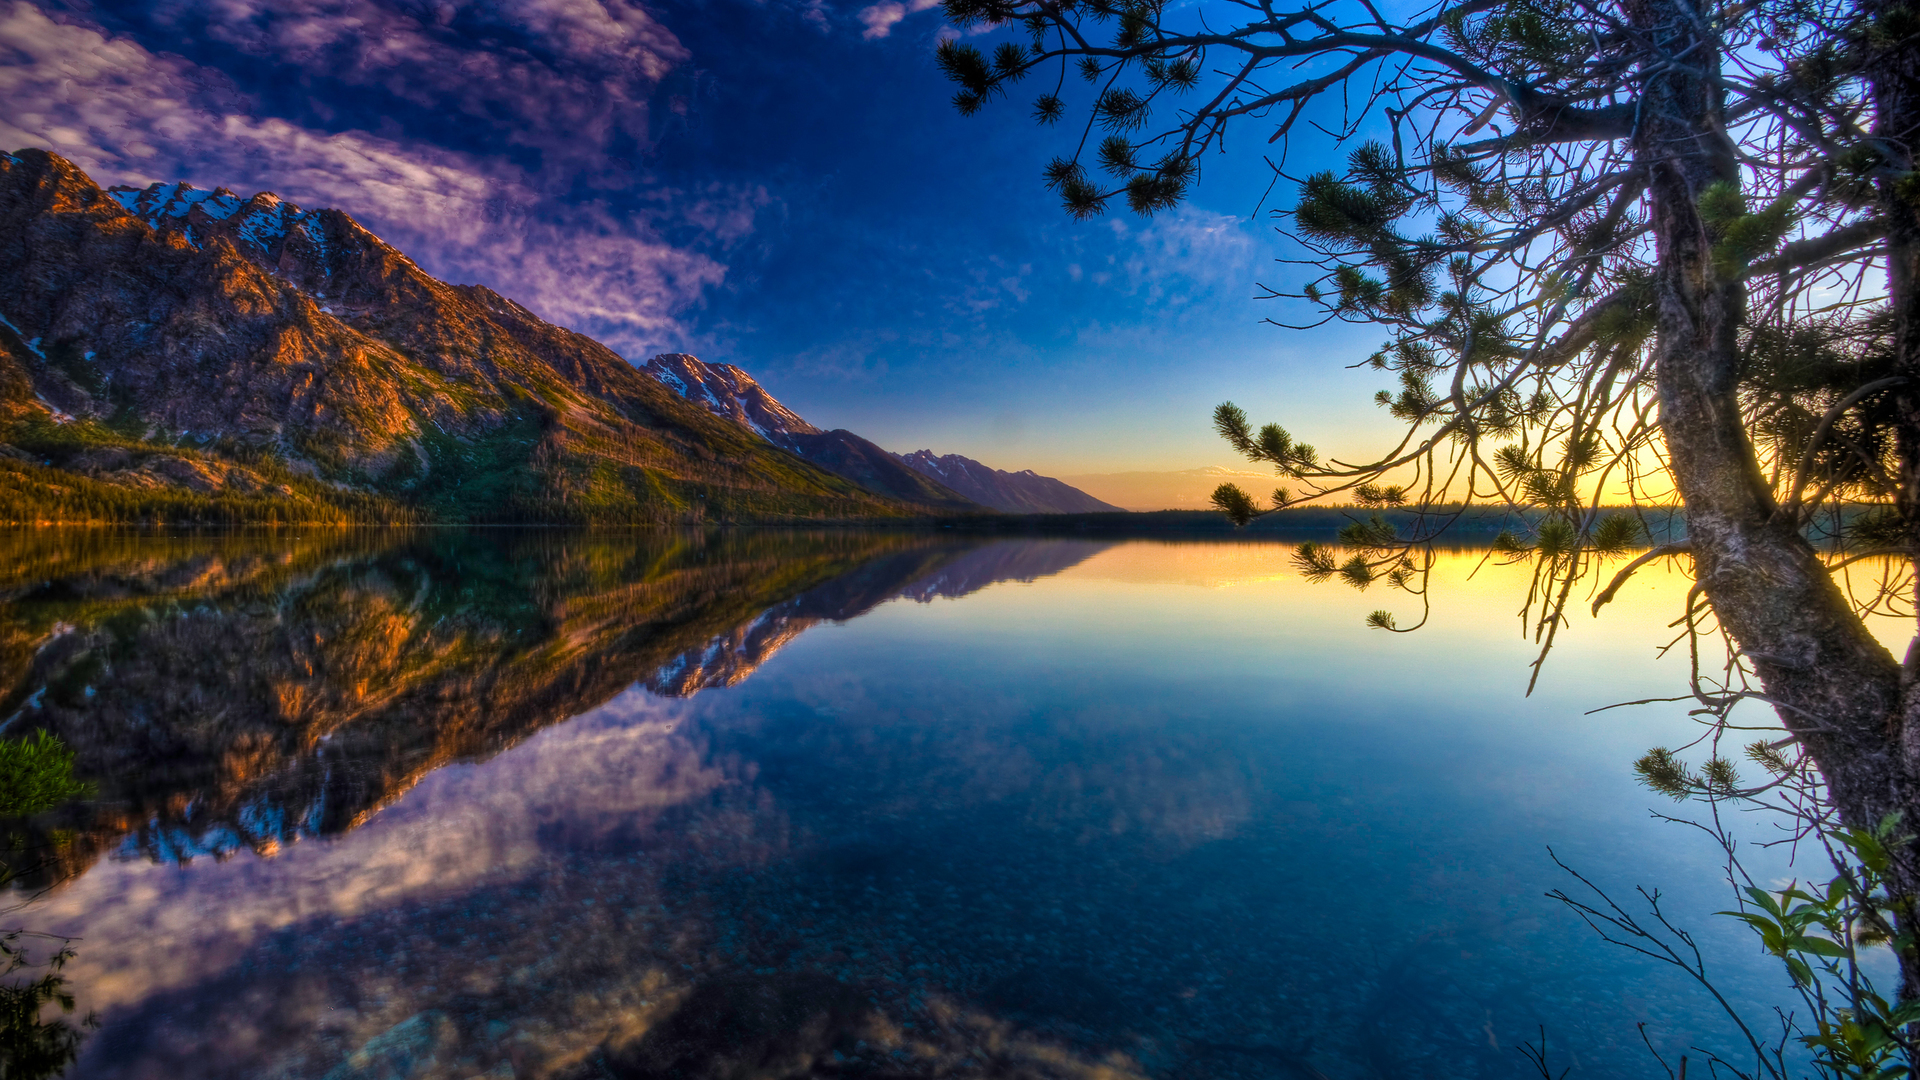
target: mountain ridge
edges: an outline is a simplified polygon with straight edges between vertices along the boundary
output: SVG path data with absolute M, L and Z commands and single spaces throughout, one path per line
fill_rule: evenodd
M 958 454 L 934 455 L 931 450 L 921 449 L 905 455 L 895 455 L 904 464 L 936 480 L 972 500 L 1005 513 L 1085 513 L 1122 512 L 1123 508 L 1105 502 L 1059 479 L 1039 475 L 1031 469 L 1014 472 L 999 470 Z
M 937 457 L 925 449 L 906 455 L 890 452 L 843 428 L 825 432 L 786 407 L 744 370 L 732 364 L 709 363 L 684 352 L 657 355 L 639 368 L 684 398 L 757 433 L 766 440 L 877 493 L 964 508 L 985 508 L 1009 514 L 1115 512 L 1122 510 L 1052 478 L 1041 476 L 1031 470 L 1011 474 L 955 454 Z
M 748 429 L 769 442 L 874 493 L 904 499 L 961 513 L 981 512 L 985 507 L 896 460 L 896 455 L 845 429 L 824 430 L 806 421 L 779 402 L 743 369 L 727 364 L 710 364 L 686 353 L 658 354 L 639 368 L 685 399 Z
M 268 192 L 249 197 L 175 184 L 107 192 L 64 157 L 33 149 L 0 155 L 0 475 L 0 520 L 135 520 L 182 515 L 199 520 L 407 520 L 650 523 L 911 518 L 953 513 L 955 504 L 874 493 L 689 403 L 596 341 L 552 324 L 487 287 L 441 282 L 339 209 L 305 210 Z

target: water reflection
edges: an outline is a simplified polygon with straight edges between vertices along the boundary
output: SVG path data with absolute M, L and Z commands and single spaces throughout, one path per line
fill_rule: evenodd
M 75 1002 L 62 971 L 73 955 L 70 943 L 36 940 L 38 936 L 16 930 L 0 932 L 0 1063 L 8 1080 L 44 1080 L 61 1075 L 74 1061 L 85 1032 L 96 1024 L 92 1015 L 76 1023 L 71 1016 Z M 32 952 L 34 945 L 46 945 L 37 956 Z
M 31 553 L 40 570 L 4 572 L 10 728 L 47 727 L 68 741 L 100 795 L 31 824 L 65 853 L 54 890 L 19 917 L 83 939 L 69 973 L 106 1025 L 86 1046 L 78 1075 L 103 1077 L 1202 1076 L 1516 1076 L 1512 1046 L 1543 1022 L 1598 1075 L 1650 1075 L 1634 1023 L 1649 1019 L 1662 1046 L 1714 1036 L 1681 988 L 1591 944 L 1539 902 L 1545 839 L 1591 868 L 1696 873 L 1689 856 L 1641 821 L 1623 766 L 1644 737 L 1545 730 L 1554 703 L 1489 689 L 1487 667 L 1526 659 L 1474 609 L 1383 660 L 1342 592 L 1297 590 L 1275 548 L 1040 541 L 969 543 L 925 534 L 761 533 L 606 538 L 547 533 L 153 542 L 108 536 Z M 1577 693 L 1631 689 L 1632 669 L 1607 648 L 1568 656 Z
M 264 856 L 303 836 L 336 834 L 357 826 L 436 767 L 489 757 L 544 727 L 597 706 L 636 681 L 671 697 L 736 683 L 809 625 L 853 617 L 894 596 L 957 597 L 995 581 L 1054 572 L 1088 555 L 1095 546 L 970 545 L 910 534 L 776 533 L 603 536 L 443 533 L 409 538 L 362 534 L 283 543 L 267 535 L 158 545 L 123 536 L 80 536 L 77 552 L 42 534 L 11 535 L 11 587 L 0 605 L 8 728 L 51 731 L 76 752 L 78 776 L 99 786 L 99 796 L 35 819 L 31 842 L 56 857 L 37 861 L 39 878 L 56 880 L 79 873 L 109 847 L 165 862 L 251 850 Z

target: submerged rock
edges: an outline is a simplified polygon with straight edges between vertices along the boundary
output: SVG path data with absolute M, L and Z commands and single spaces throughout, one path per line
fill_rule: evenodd
M 408 1080 L 429 1075 L 439 1069 L 441 1056 L 457 1053 L 461 1038 L 455 1024 L 443 1011 L 430 1010 L 411 1016 L 371 1039 L 325 1075 L 324 1080 Z

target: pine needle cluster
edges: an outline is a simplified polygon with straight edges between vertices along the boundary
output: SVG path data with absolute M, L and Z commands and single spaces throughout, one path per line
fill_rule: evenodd
M 1623 502 L 1666 508 L 1676 502 L 1660 427 L 1653 360 L 1658 289 L 1648 173 L 1628 145 L 1655 47 L 1619 17 L 1562 0 L 1444 4 L 1398 23 L 1364 5 L 1248 10 L 1225 32 L 1188 10 L 1140 0 L 946 0 L 946 15 L 962 27 L 1005 27 L 1012 37 L 990 48 L 949 41 L 939 56 L 968 114 L 1032 76 L 1049 76 L 1031 111 L 1046 126 L 1080 116 L 1076 146 L 1046 165 L 1043 179 L 1076 218 L 1102 214 L 1117 200 L 1145 215 L 1178 205 L 1229 132 L 1249 125 L 1283 147 L 1309 129 L 1340 139 L 1345 166 L 1294 176 L 1275 166 L 1296 197 L 1276 215 L 1284 234 L 1307 251 L 1304 282 L 1269 295 L 1310 316 L 1283 326 L 1345 321 L 1383 328 L 1388 338 L 1364 362 L 1392 379 L 1374 400 L 1406 433 L 1388 452 L 1356 464 L 1329 462 L 1279 424 L 1255 424 L 1232 402 L 1215 410 L 1214 427 L 1233 450 L 1297 482 L 1264 502 L 1230 484 L 1214 492 L 1213 505 L 1238 524 L 1304 500 L 1347 501 L 1365 510 L 1400 508 L 1397 551 L 1371 535 L 1355 549 L 1368 565 L 1322 575 L 1365 586 L 1411 561 L 1451 520 L 1438 507 L 1492 502 L 1512 508 L 1513 526 L 1495 548 L 1538 569 L 1528 618 L 1545 644 L 1564 617 L 1572 582 L 1659 539 L 1645 514 L 1608 509 Z M 1722 54 L 1741 58 L 1726 74 L 1730 131 L 1745 164 L 1700 193 L 1699 220 L 1717 273 L 1746 281 L 1754 298 L 1742 327 L 1744 419 L 1776 499 L 1808 528 L 1818 516 L 1835 553 L 1912 544 L 1915 523 L 1897 512 L 1896 395 L 1869 390 L 1890 377 L 1889 310 L 1861 276 L 1879 235 L 1873 178 L 1887 154 L 1858 124 L 1869 60 L 1901 33 L 1851 0 L 1730 1 L 1710 7 Z M 1334 63 L 1327 73 L 1302 77 L 1297 66 L 1316 57 Z
M 1286 5 L 1172 6 L 1136 0 L 946 0 L 956 23 L 1006 28 L 1025 49 L 1001 71 L 980 56 L 952 65 L 973 107 L 1031 73 L 1050 77 L 1033 114 L 1078 134 L 1045 175 L 1073 216 L 1102 214 L 1117 198 L 1144 214 L 1176 204 L 1232 132 L 1265 140 L 1276 188 L 1293 196 L 1274 216 L 1297 280 L 1265 291 L 1288 329 L 1343 322 L 1375 328 L 1383 340 L 1358 366 L 1383 378 L 1374 399 L 1397 433 L 1384 447 L 1344 461 L 1227 402 L 1214 411 L 1214 428 L 1232 450 L 1290 480 L 1267 505 L 1228 483 L 1213 504 L 1239 524 L 1310 499 L 1354 508 L 1336 543 L 1300 544 L 1293 562 L 1303 577 L 1368 589 L 1383 581 L 1425 602 L 1435 540 L 1473 506 L 1507 514 L 1492 557 L 1532 568 L 1520 620 L 1540 650 L 1533 677 L 1576 610 L 1598 612 L 1640 568 L 1670 559 L 1695 578 L 1668 644 L 1689 660 L 1686 702 L 1705 733 L 1689 747 L 1651 749 L 1634 766 L 1648 787 L 1670 796 L 1771 806 L 1828 849 L 1841 876 L 1825 889 L 1749 890 L 1740 912 L 1795 975 L 1813 1026 L 1785 1033 L 1729 1075 L 1787 1077 L 1789 1041 L 1811 1049 L 1820 1076 L 1907 1077 L 1920 1062 L 1920 839 L 1894 830 L 1920 814 L 1913 783 L 1912 672 L 1875 640 L 1866 618 L 1886 614 L 1914 625 L 1920 577 L 1920 16 L 1899 0 L 1656 0 L 1609 6 L 1562 0 L 1447 0 L 1426 8 L 1384 9 L 1362 0 Z M 1731 719 L 1743 703 L 1766 707 L 1787 738 L 1754 742 L 1745 758 L 1768 774 L 1751 785 L 1718 749 L 1691 765 L 1684 752 L 1754 725 Z M 1902 962 L 1903 996 L 1890 1004 L 1862 977 L 1855 946 L 1890 943 Z M 1644 952 L 1655 938 L 1612 903 L 1574 906 L 1598 929 Z M 1311 144 L 1317 167 L 1300 175 L 1286 165 L 1295 140 Z M 1366 624 L 1399 633 L 1411 627 L 1379 608 Z M 1697 950 L 1666 956 L 1701 979 Z

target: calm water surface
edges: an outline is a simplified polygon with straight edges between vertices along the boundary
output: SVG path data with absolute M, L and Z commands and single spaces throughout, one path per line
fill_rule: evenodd
M 5 923 L 75 937 L 71 987 L 101 1021 L 72 1076 L 95 1077 L 505 1078 L 846 1076 L 1521 1077 L 1529 1071 L 1513 1047 L 1545 1028 L 1556 1066 L 1579 1076 L 1661 1076 L 1639 1034 L 1670 1055 L 1727 1037 L 1705 997 L 1668 972 L 1599 942 L 1543 892 L 1567 883 L 1546 848 L 1624 899 L 1635 885 L 1662 886 L 1676 920 L 1698 930 L 1725 988 L 1746 1003 L 1785 1000 L 1781 976 L 1712 911 L 1728 905 L 1701 837 L 1648 815 L 1674 808 L 1631 783 L 1631 759 L 1688 731 L 1677 706 L 1582 715 L 1610 701 L 1673 693 L 1683 672 L 1653 654 L 1684 587 L 1650 574 L 1597 621 L 1579 617 L 1531 699 L 1516 611 L 1525 583 L 1468 551 L 1447 557 L 1429 627 L 1411 635 L 1366 630 L 1365 613 L 1407 598 L 1301 582 L 1276 543 L 949 539 L 934 535 L 764 532 L 634 536 L 510 532 L 180 537 L 48 532 L 0 538 L 0 711 L 10 735 L 47 727 L 69 743 L 98 794 L 31 823 L 53 858 Z

